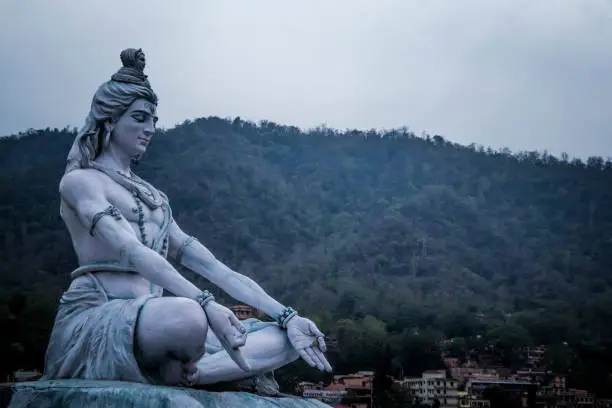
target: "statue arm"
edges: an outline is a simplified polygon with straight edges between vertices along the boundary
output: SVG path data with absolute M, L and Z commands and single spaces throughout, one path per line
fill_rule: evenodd
M 196 299 L 201 292 L 195 285 L 185 278 L 163 257 L 156 252 L 142 244 L 137 238 L 127 220 L 113 207 L 99 187 L 100 184 L 95 175 L 88 174 L 80 170 L 74 170 L 64 176 L 60 184 L 60 195 L 68 210 L 74 211 L 85 228 L 98 240 L 120 256 L 122 261 L 126 261 L 135 267 L 136 271 L 149 281 L 166 289 L 178 296 Z
M 205 246 L 182 231 L 174 221 L 169 230 L 170 238 L 169 255 L 182 265 L 208 280 L 220 288 L 233 298 L 241 302 L 261 310 L 267 315 L 275 319 L 282 313 L 285 307 L 266 293 L 257 283 L 248 277 L 232 270 L 213 255 Z
M 323 354 L 326 350 L 324 335 L 311 320 L 299 316 L 291 309 L 286 308 L 270 296 L 253 280 L 232 270 L 220 261 L 205 247 L 196 240 L 186 234 L 173 222 L 170 227 L 170 239 L 169 254 L 184 266 L 215 284 L 235 299 L 262 311 L 267 315 L 275 319 L 279 319 L 279 324 L 287 330 L 287 336 L 292 346 L 309 365 L 331 373 L 332 367 Z

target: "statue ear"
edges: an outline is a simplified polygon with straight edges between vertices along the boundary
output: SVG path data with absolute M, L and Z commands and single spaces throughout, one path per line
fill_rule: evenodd
M 113 122 L 111 121 L 107 121 L 104 125 L 104 129 L 105 129 L 104 134 L 103 145 L 105 149 L 108 145 L 109 145 L 111 136 L 113 129 Z
M 114 121 L 112 120 L 106 120 L 108 121 L 104 122 L 105 134 L 109 133 L 108 134 L 112 133 L 112 132 L 114 125 Z

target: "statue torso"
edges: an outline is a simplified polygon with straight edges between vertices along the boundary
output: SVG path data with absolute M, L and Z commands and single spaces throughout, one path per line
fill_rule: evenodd
M 151 208 L 127 189 L 97 169 L 88 169 L 91 181 L 105 191 L 107 200 L 120 211 L 123 217 L 129 222 L 135 236 L 142 242 L 150 248 L 156 243 L 157 252 L 165 257 L 167 253 L 167 233 L 162 231 L 170 216 L 170 210 L 167 204 Z M 119 264 L 121 260 L 118 253 L 95 237 L 90 235 L 90 231 L 81 222 L 74 211 L 61 201 L 61 215 L 69 232 L 80 266 L 96 263 L 114 263 Z M 123 297 L 131 297 L 143 295 L 153 292 L 160 294 L 162 290 L 158 287 L 154 287 L 144 278 L 136 273 L 124 272 L 104 271 L 104 266 L 96 274 L 107 292 Z

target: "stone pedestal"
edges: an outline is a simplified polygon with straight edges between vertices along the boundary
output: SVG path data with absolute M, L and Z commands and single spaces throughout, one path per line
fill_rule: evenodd
M 1 405 L 11 408 L 80 408 L 84 407 L 93 408 L 125 407 L 168 408 L 232 408 L 239 407 L 262 408 L 329 408 L 329 406 L 317 400 L 289 396 L 285 397 L 263 397 L 244 392 L 214 392 L 184 388 L 157 386 L 135 383 L 108 381 L 66 380 L 15 383 L 2 389 Z

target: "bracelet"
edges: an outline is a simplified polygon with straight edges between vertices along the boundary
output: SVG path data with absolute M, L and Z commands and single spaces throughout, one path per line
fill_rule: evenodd
M 203 310 L 209 302 L 216 300 L 215 299 L 213 295 L 210 291 L 206 290 L 204 290 L 197 295 L 195 300 L 199 303 L 202 308 Z
M 298 312 L 293 309 L 294 308 L 289 307 L 285 307 L 277 317 L 276 319 L 279 324 L 283 329 L 284 329 L 288 328 L 286 326 L 289 321 L 294 317 L 298 315 Z

